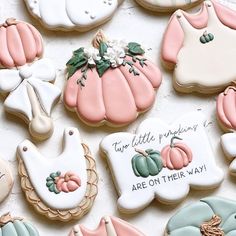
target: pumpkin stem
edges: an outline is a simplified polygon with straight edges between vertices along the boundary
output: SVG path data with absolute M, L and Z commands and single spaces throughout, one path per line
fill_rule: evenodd
M 176 136 L 174 136 L 171 138 L 170 147 L 173 148 L 174 146 L 174 140 L 176 139 L 181 140 L 183 139 Z
M 16 220 L 21 220 L 21 221 L 24 219 L 17 217 L 11 217 L 10 213 L 9 212 L 5 214 L 0 217 L 0 227 L 1 227 L 5 225 L 10 222 L 12 222 L 12 223 Z
M 225 235 L 223 230 L 219 228 L 219 226 L 221 222 L 221 218 L 219 216 L 215 215 L 214 215 L 211 220 L 208 221 L 203 223 L 200 227 L 201 234 L 204 236 L 213 236 L 211 235 L 218 236 L 223 236 Z
M 16 25 L 18 23 L 16 19 L 14 18 L 9 18 L 5 21 L 6 22 L 0 25 L 0 26 L 7 27 L 12 25 Z
M 103 31 L 101 30 L 99 30 L 94 37 L 92 41 L 92 43 L 93 47 L 98 48 L 100 47 L 101 42 L 107 42 L 107 39 Z
M 229 89 L 233 89 L 236 93 L 236 81 L 232 81 L 232 83 L 231 81 L 232 85 L 227 87 L 224 92 L 225 97 L 226 96 L 229 90 Z
M 205 37 L 207 35 L 207 31 L 206 30 L 203 34 Z
M 139 149 L 135 148 L 135 151 L 140 154 L 144 156 L 144 157 L 148 157 L 148 153 L 146 151 Z

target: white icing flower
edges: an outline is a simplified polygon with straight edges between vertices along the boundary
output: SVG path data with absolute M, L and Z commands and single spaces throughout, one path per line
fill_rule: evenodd
M 128 45 L 126 41 L 122 40 L 112 40 L 108 42 L 108 46 L 112 48 L 115 47 L 121 48 L 126 51 L 127 49 L 127 45 Z
M 92 47 L 88 49 L 84 49 L 84 53 L 88 60 L 88 64 L 91 65 L 95 66 L 96 65 L 96 61 L 102 60 L 101 59 L 101 58 L 99 54 L 99 50 L 95 48 Z
M 123 63 L 124 59 L 125 55 L 126 56 L 124 48 L 118 46 L 114 46 L 112 47 L 108 47 L 107 51 L 104 55 L 104 57 L 105 59 L 110 61 L 111 65 L 111 67 L 115 68 L 116 67 L 117 67 Z

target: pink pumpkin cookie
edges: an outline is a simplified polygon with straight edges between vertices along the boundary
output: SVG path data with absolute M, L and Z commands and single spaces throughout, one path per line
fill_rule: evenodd
M 128 43 L 116 40 L 110 41 L 106 39 L 103 33 L 100 30 L 93 41 L 93 47 L 88 49 L 82 48 L 75 51 L 72 58 L 67 62 L 68 72 L 68 79 L 64 93 L 64 102 L 67 108 L 76 111 L 81 120 L 90 125 L 95 126 L 99 126 L 105 123 L 112 126 L 123 126 L 129 124 L 137 118 L 138 114 L 146 111 L 152 106 L 155 100 L 155 90 L 160 86 L 162 78 L 160 70 L 153 64 L 144 57 L 144 51 L 140 44 L 132 42 Z
M 176 90 L 187 93 L 195 91 L 208 94 L 223 90 L 234 80 L 236 79 L 236 72 L 234 60 L 236 56 L 235 44 L 236 38 L 236 12 L 226 7 L 215 1 L 205 1 L 202 5 L 202 9 L 195 14 L 190 14 L 181 10 L 177 10 L 172 16 L 167 27 L 163 40 L 162 47 L 162 51 L 161 55 L 164 62 L 168 67 L 174 70 L 173 75 L 173 84 Z
M 4 108 L 9 112 L 18 116 L 26 121 L 29 126 L 29 132 L 33 137 L 41 140 L 49 138 L 53 132 L 53 123 L 51 117 L 51 110 L 60 97 L 61 91 L 57 87 L 52 84 L 56 77 L 56 72 L 52 62 L 48 59 L 40 59 L 43 54 L 43 44 L 41 35 L 35 27 L 27 23 L 10 18 L 4 24 L 0 25 L 0 63 L 1 67 L 0 72 L 0 93 L 7 95 L 4 104 Z
M 144 234 L 139 231 L 133 227 L 133 226 L 126 222 L 118 218 L 109 216 L 106 216 L 101 219 L 99 226 L 94 230 L 90 230 L 81 225 L 76 225 L 72 230 L 69 235 L 70 236 L 144 236 Z

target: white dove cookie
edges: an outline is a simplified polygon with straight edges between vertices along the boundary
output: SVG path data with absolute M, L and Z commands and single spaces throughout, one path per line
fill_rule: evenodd
M 69 235 L 70 236 L 145 236 L 145 235 L 128 223 L 116 217 L 110 216 L 106 216 L 101 219 L 99 226 L 94 230 L 90 230 L 86 228 L 82 225 L 75 225 Z
M 203 0 L 136 0 L 136 2 L 145 8 L 152 11 L 161 12 L 169 12 L 174 11 L 174 10 L 179 8 L 183 9 L 187 9 L 193 7 L 201 2 Z
M 81 143 L 80 135 L 78 129 L 74 128 L 67 128 L 64 132 L 63 152 L 57 157 L 53 158 L 47 158 L 40 154 L 37 149 L 30 141 L 26 140 L 18 146 L 17 153 L 19 164 L 19 173 L 21 180 L 21 184 L 22 188 L 25 193 L 28 202 L 40 213 L 53 220 L 68 221 L 72 219 L 78 219 L 88 212 L 92 206 L 97 194 L 97 183 L 98 179 L 95 168 L 95 162 L 91 155 L 89 148 L 85 144 Z
M 124 1 L 122 0 L 65 0 L 49 0 L 25 0 L 26 5 L 30 13 L 35 17 L 46 27 L 52 30 L 70 30 L 87 31 L 97 26 L 102 24 L 110 19 L 113 15 L 117 9 L 119 5 Z
M 0 160 L 0 194 L 0 203 L 4 201 L 10 193 L 12 189 L 13 185 L 14 182 L 12 173 L 7 162 L 1 159 Z
M 4 103 L 5 110 L 25 120 L 29 125 L 30 134 L 35 138 L 41 140 L 49 138 L 53 132 L 53 123 L 51 117 L 51 111 L 56 102 L 58 101 L 61 93 L 60 89 L 52 84 L 56 77 L 56 72 L 54 67 L 49 59 L 39 59 L 43 53 L 43 45 L 42 38 L 39 32 L 30 24 L 12 19 L 8 19 L 4 24 L 0 25 L 0 62 L 1 66 L 0 73 L 0 93 L 7 96 Z
M 111 134 L 104 138 L 101 143 L 101 150 L 106 154 L 107 158 L 119 196 L 118 203 L 118 208 L 125 213 L 132 213 L 140 211 L 151 203 L 155 199 L 167 204 L 171 204 L 176 203 L 184 199 L 188 194 L 190 187 L 196 189 L 210 189 L 218 186 L 221 182 L 223 178 L 223 173 L 216 165 L 214 155 L 205 130 L 205 126 L 206 118 L 199 112 L 194 112 L 177 119 L 171 126 L 156 118 L 149 118 L 142 122 L 135 134 L 122 132 Z

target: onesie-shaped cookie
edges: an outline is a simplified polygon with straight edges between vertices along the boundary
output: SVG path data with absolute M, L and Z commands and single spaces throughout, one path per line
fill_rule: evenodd
M 29 125 L 29 131 L 34 138 L 43 139 L 50 137 L 53 132 L 53 125 L 51 117 L 51 112 L 52 108 L 58 100 L 61 93 L 60 89 L 49 82 L 54 82 L 56 76 L 56 72 L 54 67 L 49 59 L 40 59 L 43 54 L 43 44 L 41 35 L 32 25 L 10 18 L 4 24 L 0 25 L 0 64 L 2 69 L 0 69 L 0 93 L 7 95 L 4 103 L 4 107 L 7 111 L 20 117 L 26 121 Z
M 90 230 L 81 225 L 76 225 L 72 230 L 69 235 L 70 236 L 144 236 L 144 234 L 139 231 L 133 227 L 133 226 L 126 222 L 118 218 L 110 216 L 106 216 L 101 219 L 101 220 L 99 225 L 96 230 Z
M 112 126 L 123 126 L 132 122 L 137 118 L 138 114 L 146 111 L 151 108 L 155 100 L 155 91 L 160 85 L 162 80 L 161 71 L 144 56 L 145 52 L 141 45 L 135 42 L 125 43 L 127 42 L 116 40 L 108 40 L 100 30 L 92 41 L 93 47 L 89 48 L 80 48 L 73 53 L 73 57 L 67 62 L 68 74 L 68 80 L 65 87 L 64 96 L 64 103 L 69 110 L 76 111 L 81 120 L 90 125 L 95 126 L 99 126 L 105 124 Z
M 184 92 L 190 92 L 195 91 L 208 94 L 214 92 L 221 91 L 234 80 L 236 79 L 236 72 L 234 60 L 236 56 L 235 39 L 236 41 L 236 12 L 214 1 L 205 1 L 202 6 L 202 9 L 196 14 L 189 14 L 180 10 L 176 11 L 172 16 L 164 36 L 162 48 L 162 59 L 169 67 L 174 68 L 173 83 L 177 91 Z
M 236 217 L 236 202 L 232 200 L 227 199 L 218 197 L 208 197 L 200 200 L 200 201 L 187 206 L 179 210 L 169 221 L 166 228 L 165 236 L 236 236 L 236 223 L 235 225 Z
M 86 31 L 91 29 L 97 26 L 102 24 L 110 19 L 113 15 L 119 6 L 124 0 L 58 0 L 25 0 L 27 7 L 32 15 L 40 20 L 44 26 L 50 29 L 55 30 L 71 30 Z
M 203 0 L 136 0 L 137 4 L 138 3 L 145 8 L 152 11 L 163 12 L 170 12 L 178 8 L 185 9 L 192 7 L 196 5 Z
M 81 144 L 80 134 L 77 128 L 66 128 L 64 134 L 64 148 L 62 153 L 56 158 L 47 158 L 41 155 L 33 144 L 27 140 L 22 143 L 18 146 L 17 152 L 19 163 L 19 172 L 21 179 L 21 184 L 22 188 L 25 193 L 27 200 L 39 213 L 44 215 L 53 220 L 69 221 L 68 220 L 81 218 L 92 206 L 97 193 L 97 176 L 95 168 L 95 162 L 90 153 L 88 146 Z
M 101 145 L 101 149 L 106 155 L 112 173 L 119 197 L 118 202 L 118 206 L 120 210 L 126 213 L 138 212 L 150 204 L 153 199 L 156 199 L 167 204 L 176 203 L 184 199 L 188 194 L 190 187 L 198 189 L 206 189 L 213 188 L 219 185 L 223 178 L 223 172 L 216 166 L 214 156 L 205 129 L 204 124 L 206 120 L 202 114 L 198 112 L 193 112 L 175 121 L 173 125 L 168 125 L 162 121 L 156 118 L 150 118 L 142 122 L 135 134 L 120 132 L 109 135 L 102 140 Z

